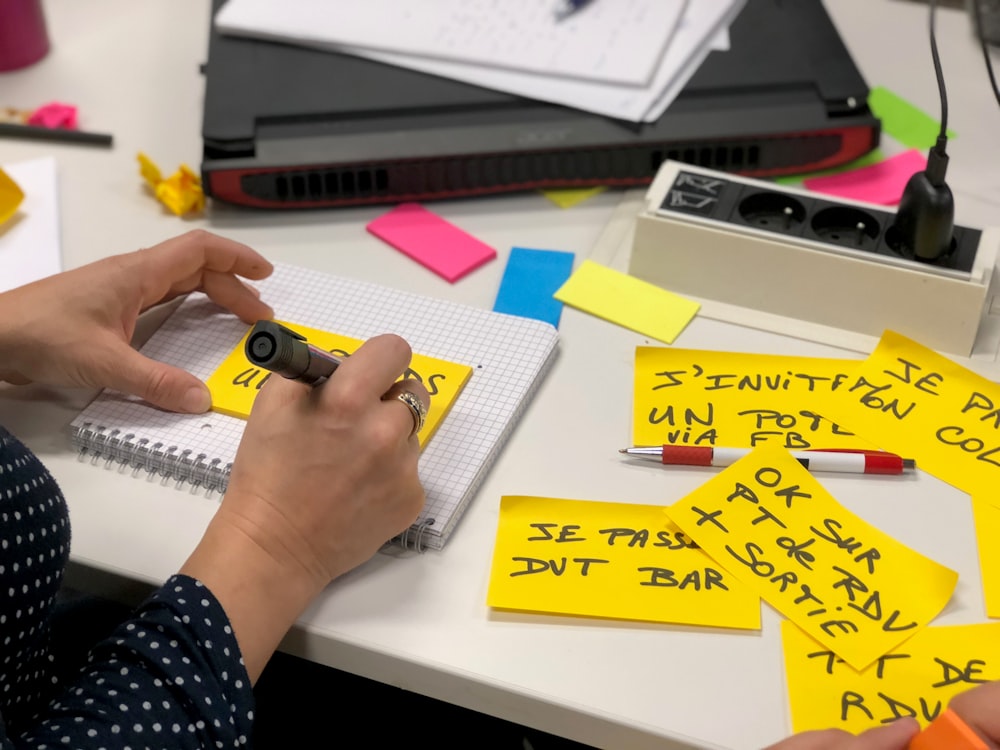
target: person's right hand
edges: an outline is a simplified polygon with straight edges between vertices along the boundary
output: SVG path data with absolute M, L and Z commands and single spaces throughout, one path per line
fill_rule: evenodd
M 802 732 L 764 749 L 766 750 L 906 750 L 910 741 L 920 728 L 914 719 L 907 717 L 887 725 L 874 728 L 855 735 L 839 729 L 821 730 Z
M 371 557 L 385 542 L 407 529 L 417 518 L 425 497 L 417 472 L 419 449 L 411 409 L 394 396 L 402 386 L 416 395 L 427 408 L 430 398 L 425 388 L 412 379 L 393 385 L 409 365 L 411 353 L 408 344 L 396 335 L 382 335 L 368 340 L 317 388 L 273 375 L 258 394 L 231 472 L 228 489 L 201 543 L 180 572 L 196 577 L 211 589 L 230 617 L 252 680 L 302 610 L 330 581 Z
M 956 714 L 993 750 L 1000 747 L 1000 680 L 979 685 L 956 696 L 949 701 L 949 708 Z

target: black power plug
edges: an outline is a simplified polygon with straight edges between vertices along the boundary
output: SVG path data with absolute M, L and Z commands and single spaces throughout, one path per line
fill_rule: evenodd
M 945 181 L 948 158 L 945 152 L 945 136 L 939 136 L 936 144 L 929 152 L 926 170 L 913 174 L 905 187 L 893 226 L 887 231 L 887 242 L 901 254 L 922 262 L 934 262 L 951 253 L 954 243 L 954 201 L 952 193 Z
M 941 104 L 941 120 L 940 131 L 935 144 L 929 153 L 925 170 L 912 176 L 905 187 L 893 226 L 887 230 L 886 240 L 892 249 L 907 257 L 932 264 L 948 254 L 953 250 L 954 214 L 954 202 L 952 192 L 945 182 L 948 160 L 946 152 L 948 107 L 946 89 L 935 37 L 936 0 L 929 0 L 929 41 Z

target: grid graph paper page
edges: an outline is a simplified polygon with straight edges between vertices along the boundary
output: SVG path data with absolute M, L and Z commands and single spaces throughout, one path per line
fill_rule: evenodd
M 428 548 L 441 548 L 509 435 L 556 350 L 558 333 L 547 323 L 492 312 L 295 267 L 277 264 L 271 277 L 255 284 L 278 318 L 360 339 L 391 331 L 405 337 L 415 352 L 471 366 L 474 372 L 441 427 L 420 455 L 419 474 L 427 495 L 426 505 L 412 530 Z M 182 483 L 208 470 L 224 488 L 246 421 L 216 413 L 185 415 L 164 412 L 136 398 L 105 390 L 71 424 L 74 442 L 96 457 L 122 461 Z M 198 293 L 185 300 L 141 349 L 147 356 L 183 367 L 205 381 L 244 335 L 248 326 Z

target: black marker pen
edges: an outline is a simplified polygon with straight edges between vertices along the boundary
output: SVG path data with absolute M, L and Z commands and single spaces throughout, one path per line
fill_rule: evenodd
M 276 373 L 286 378 L 298 380 L 311 384 L 330 376 L 341 363 L 340 359 L 308 343 L 305 337 L 273 321 L 261 320 L 256 323 L 247 338 L 245 346 L 245 353 L 248 360 L 255 365 Z

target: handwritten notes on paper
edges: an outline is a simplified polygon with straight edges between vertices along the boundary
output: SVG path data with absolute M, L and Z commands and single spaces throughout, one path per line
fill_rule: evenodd
M 760 628 L 760 598 L 714 562 L 666 517 L 663 507 L 655 506 L 518 496 L 502 497 L 488 596 L 489 606 L 503 609 L 749 629 Z
M 946 708 L 951 697 L 984 682 L 1000 679 L 1000 623 L 928 627 L 862 671 L 855 670 L 792 623 L 782 622 L 782 639 L 793 732 L 837 728 L 856 733 L 910 715 L 925 726 Z
M 879 447 L 915 459 L 918 467 L 978 498 L 1000 506 L 1000 494 L 995 490 L 1000 484 L 1000 386 L 896 332 L 887 331 L 873 353 L 852 374 L 852 378 L 820 407 L 829 416 L 850 425 L 860 435 L 878 441 Z
M 861 670 L 925 626 L 947 603 L 957 582 L 956 573 L 906 547 L 845 509 L 783 448 L 763 445 L 669 508 L 669 517 L 714 559 L 800 627 L 854 667 Z
M 247 333 L 206 382 L 212 396 L 212 410 L 244 419 L 248 417 L 257 394 L 272 373 L 253 364 L 245 357 L 244 349 Z M 414 353 L 405 377 L 416 378 L 428 389 L 431 399 L 425 425 L 418 435 L 421 446 L 426 445 L 456 400 L 472 372 L 471 367 Z M 349 357 L 363 342 L 359 340 L 282 321 L 282 325 L 303 335 L 313 345 L 340 357 Z
M 637 347 L 635 357 L 633 415 L 633 444 L 654 445 L 669 443 L 731 447 L 752 447 L 766 442 L 794 450 L 817 448 L 875 448 L 840 425 L 821 416 L 817 404 L 821 395 L 833 393 L 849 382 L 848 374 L 860 363 L 848 360 L 675 349 L 660 347 Z

